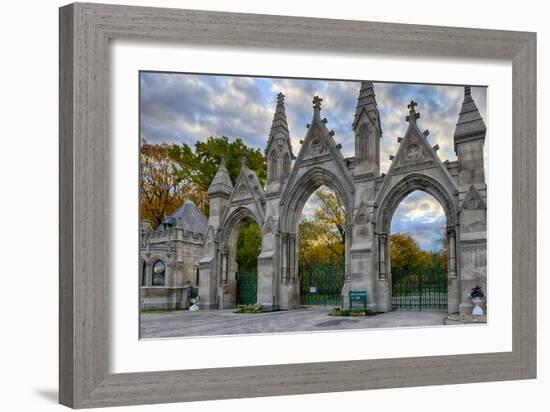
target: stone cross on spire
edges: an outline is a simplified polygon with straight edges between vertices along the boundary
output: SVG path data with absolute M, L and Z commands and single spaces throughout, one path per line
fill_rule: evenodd
M 312 101 L 315 109 L 319 109 L 319 111 L 321 107 L 321 103 L 323 100 L 322 98 L 318 96 L 314 96 L 313 101 Z
M 281 92 L 280 91 L 277 95 L 277 103 L 280 104 L 284 103 L 284 101 L 285 95 Z
M 314 113 L 314 118 L 316 118 L 320 119 L 321 102 L 324 100 L 322 98 L 318 96 L 314 96 L 312 103 L 313 103 Z
M 413 100 L 411 100 L 407 107 L 411 110 L 409 110 L 409 115 L 406 116 L 406 121 L 410 123 L 416 123 L 416 119 L 420 118 L 420 114 L 416 112 L 415 107 L 419 104 Z

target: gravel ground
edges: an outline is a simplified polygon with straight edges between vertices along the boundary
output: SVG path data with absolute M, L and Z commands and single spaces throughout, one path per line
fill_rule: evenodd
M 444 325 L 445 312 L 418 311 L 396 311 L 365 317 L 337 317 L 327 316 L 331 309 L 310 307 L 302 309 L 254 314 L 236 314 L 234 310 L 222 310 L 191 312 L 183 311 L 164 313 L 149 313 L 141 314 L 141 338 L 226 335 L 310 331 L 320 331 L 350 329 L 432 326 Z

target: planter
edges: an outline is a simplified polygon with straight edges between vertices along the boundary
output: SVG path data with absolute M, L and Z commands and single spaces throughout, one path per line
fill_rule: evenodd
M 473 316 L 481 316 L 484 314 L 483 309 L 481 306 L 483 302 L 483 299 L 478 297 L 474 297 L 476 298 L 472 298 L 472 302 L 474 305 L 474 307 L 472 313 Z

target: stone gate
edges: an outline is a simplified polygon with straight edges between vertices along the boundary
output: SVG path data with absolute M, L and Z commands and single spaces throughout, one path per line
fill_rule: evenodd
M 383 312 L 391 310 L 391 272 L 389 231 L 393 214 L 399 204 L 407 195 L 416 190 L 427 192 L 439 201 L 446 215 L 448 255 L 448 313 L 471 313 L 472 306 L 467 297 L 472 286 L 479 285 L 486 289 L 486 189 L 483 151 L 486 127 L 467 86 L 464 90 L 464 98 L 454 135 L 454 144 L 457 160 L 442 162 L 437 154 L 438 146 L 431 146 L 427 139 L 428 131 L 421 131 L 416 121 L 420 116 L 413 100 L 409 104 L 408 127 L 403 137 L 398 139 L 399 147 L 386 174 L 380 174 L 380 140 L 382 136 L 380 117 L 372 82 L 362 82 L 352 126 L 355 136 L 355 157 L 344 158 L 326 119 L 321 116 L 322 99 L 316 95 L 313 99 L 313 115 L 297 157 L 293 154 L 282 92 L 278 94 L 275 112 L 265 151 L 267 166 L 267 183 L 265 189 L 243 158 L 239 176 L 233 184 L 222 161 L 209 189 L 210 213 L 204 244 L 204 255 L 199 264 L 199 287 L 200 305 L 203 309 L 230 308 L 236 306 L 236 245 L 239 228 L 245 218 L 252 218 L 262 230 L 262 246 L 258 261 L 257 304 L 269 309 L 290 309 L 299 307 L 299 222 L 305 202 L 323 184 L 341 196 L 346 212 L 345 260 L 345 282 L 342 292 L 344 306 L 348 304 L 349 291 L 367 291 L 369 310 Z

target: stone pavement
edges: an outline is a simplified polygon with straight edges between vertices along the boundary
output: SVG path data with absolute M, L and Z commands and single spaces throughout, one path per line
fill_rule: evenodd
M 331 309 L 310 307 L 301 309 L 253 314 L 236 314 L 234 309 L 192 312 L 185 311 L 165 313 L 141 313 L 141 338 L 203 336 L 243 334 L 272 333 L 308 331 L 322 331 L 350 329 L 432 326 L 444 325 L 445 312 L 416 311 L 394 311 L 366 317 L 333 317 L 328 315 Z

